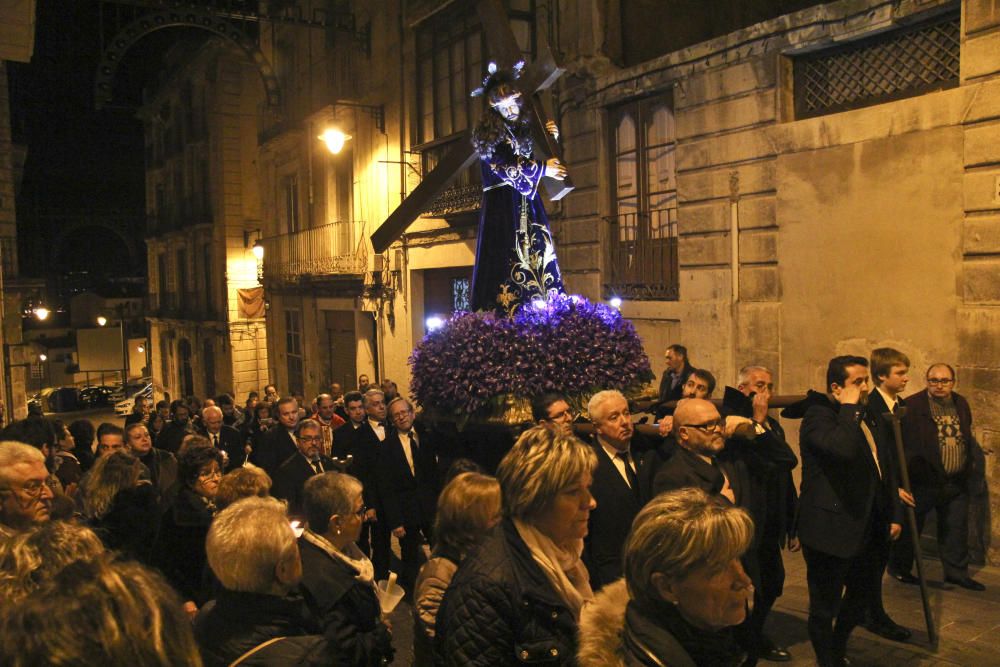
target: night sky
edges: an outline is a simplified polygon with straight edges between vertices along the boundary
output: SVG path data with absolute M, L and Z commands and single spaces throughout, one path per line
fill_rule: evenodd
M 93 0 L 42 0 L 38 1 L 35 51 L 30 64 L 9 64 L 15 140 L 27 145 L 28 149 L 18 207 L 22 274 L 36 276 L 51 275 L 83 270 L 100 275 L 126 275 L 146 272 L 144 255 L 130 267 L 122 240 L 105 229 L 90 227 L 64 239 L 56 249 L 61 223 L 46 222 L 46 216 L 85 216 L 110 211 L 132 212 L 134 221 L 129 230 L 144 254 L 144 164 L 142 126 L 135 116 L 143 86 L 156 79 L 164 49 L 181 31 L 168 29 L 145 37 L 126 53 L 115 80 L 115 106 L 95 111 L 93 89 L 96 67 L 100 57 L 100 3 Z M 115 32 L 115 25 L 106 19 L 104 27 L 109 37 Z M 116 7 L 104 3 L 105 17 Z

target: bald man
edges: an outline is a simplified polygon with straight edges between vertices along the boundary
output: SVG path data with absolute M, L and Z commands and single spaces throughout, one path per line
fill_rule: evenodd
M 243 440 L 238 430 L 233 427 L 224 424 L 224 414 L 221 408 L 213 405 L 203 409 L 201 414 L 202 432 L 211 442 L 214 447 L 223 451 L 227 459 L 227 469 L 242 466 L 247 457 Z

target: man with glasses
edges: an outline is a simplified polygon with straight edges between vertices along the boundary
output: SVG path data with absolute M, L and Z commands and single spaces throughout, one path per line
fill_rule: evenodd
M 576 415 L 569 404 L 567 398 L 563 393 L 551 392 L 538 397 L 532 402 L 532 411 L 534 420 L 539 424 L 550 423 L 571 432 Z
M 303 509 L 302 491 L 305 483 L 312 476 L 335 469 L 333 460 L 322 453 L 323 445 L 322 425 L 313 419 L 303 419 L 296 428 L 297 452 L 284 461 L 274 474 L 273 482 L 273 495 L 288 502 L 289 511 L 291 515 L 301 516 Z
M 926 371 L 926 389 L 906 399 L 907 410 L 902 420 L 903 439 L 914 499 L 918 534 L 922 532 L 927 515 L 932 509 L 936 513 L 937 537 L 945 581 L 973 591 L 985 591 L 985 586 L 969 577 L 968 518 L 972 461 L 983 455 L 972 433 L 972 416 L 968 401 L 954 390 L 956 373 L 949 364 L 936 363 Z M 893 546 L 889 569 L 892 576 L 904 583 L 919 583 L 910 572 L 914 556 L 911 536 L 904 534 Z M 908 534 L 908 527 L 904 525 L 903 532 Z
M 0 443 L 0 537 L 6 537 L 35 525 L 49 521 L 52 502 L 54 495 L 48 484 L 49 474 L 45 465 L 45 456 L 38 448 L 18 442 L 6 441 Z

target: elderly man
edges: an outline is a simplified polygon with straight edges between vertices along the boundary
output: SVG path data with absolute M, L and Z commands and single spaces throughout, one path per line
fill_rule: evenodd
M 203 606 L 194 621 L 194 630 L 206 667 L 223 667 L 253 655 L 247 665 L 325 665 L 334 664 L 338 652 L 318 633 L 318 629 L 308 618 L 302 598 L 292 594 L 301 580 L 302 566 L 295 535 L 286 517 L 284 505 L 275 499 L 254 497 L 239 500 L 218 514 L 214 519 L 206 541 L 208 563 L 222 587 L 216 599 Z
M 128 448 L 149 470 L 151 482 L 158 492 L 158 499 L 164 507 L 169 505 L 173 499 L 172 495 L 176 490 L 176 484 L 178 476 L 178 464 L 175 456 L 169 452 L 154 448 L 151 437 L 145 424 L 140 422 L 129 425 L 125 432 Z
M 277 401 L 278 424 L 274 427 L 260 435 L 254 445 L 249 458 L 250 462 L 262 468 L 272 476 L 280 465 L 298 450 L 294 436 L 294 432 L 299 420 L 299 410 L 298 401 L 292 397 L 283 397 Z
M 18 442 L 5 441 L 0 443 L 0 508 L 0 537 L 8 537 L 14 533 L 48 521 L 50 517 L 51 506 L 54 495 L 48 484 L 49 474 L 45 465 L 45 456 L 38 448 Z
M 596 430 L 595 436 L 590 444 L 597 456 L 598 465 L 594 471 L 591 492 L 598 505 L 590 513 L 583 557 L 590 574 L 590 582 L 594 591 L 622 577 L 622 549 L 633 519 L 644 504 L 640 494 L 639 483 L 640 453 L 633 450 L 634 429 L 627 400 L 617 390 L 604 390 L 593 395 L 588 404 L 588 412 Z
M 288 501 L 289 513 L 298 516 L 302 515 L 302 490 L 305 483 L 310 477 L 334 469 L 334 461 L 322 453 L 322 425 L 313 419 L 305 419 L 298 424 L 295 434 L 298 451 L 281 464 L 273 475 L 273 496 Z
M 968 401 L 954 390 L 956 378 L 954 369 L 946 363 L 937 363 L 927 369 L 925 390 L 906 398 L 907 411 L 902 420 L 903 439 L 913 494 L 918 533 L 922 532 L 927 515 L 933 509 L 937 522 L 937 537 L 945 581 L 973 591 L 983 591 L 986 587 L 969 576 L 968 515 L 972 462 L 983 455 L 972 433 L 972 416 Z M 905 583 L 916 583 L 917 579 L 910 573 L 914 556 L 911 536 L 905 534 L 893 545 L 889 571 L 896 579 Z M 903 532 L 908 533 L 908 526 L 904 525 Z
M 891 540 L 898 538 L 901 530 L 901 507 L 894 470 L 883 462 L 893 460 L 879 430 L 873 431 L 863 419 L 869 376 L 867 359 L 854 356 L 838 356 L 828 363 L 825 395 L 811 392 L 800 433 L 802 479 L 799 507 L 798 532 L 806 562 L 809 593 L 809 635 L 820 667 L 844 665 L 847 641 L 853 628 L 863 621 L 867 610 L 875 606 L 881 586 L 881 565 Z
M 238 467 L 246 460 L 247 455 L 242 437 L 237 429 L 225 424 L 225 415 L 222 409 L 216 406 L 212 406 L 202 409 L 202 434 L 206 436 L 214 447 L 225 453 L 227 468 Z
M 385 523 L 399 541 L 403 571 L 400 578 L 402 584 L 409 590 L 414 584 L 423 558 L 422 543 L 430 544 L 438 494 L 441 488 L 438 474 L 436 454 L 431 441 L 424 433 L 419 433 L 414 425 L 415 415 L 413 407 L 405 398 L 395 398 L 387 408 L 394 428 L 382 445 L 377 475 Z

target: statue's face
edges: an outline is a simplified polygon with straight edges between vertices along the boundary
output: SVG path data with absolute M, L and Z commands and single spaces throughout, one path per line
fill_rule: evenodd
M 491 102 L 491 106 L 507 121 L 515 121 L 520 117 L 521 111 L 521 93 L 516 91 L 510 91 L 506 94 L 509 91 L 503 91 L 502 96 L 497 98 Z

